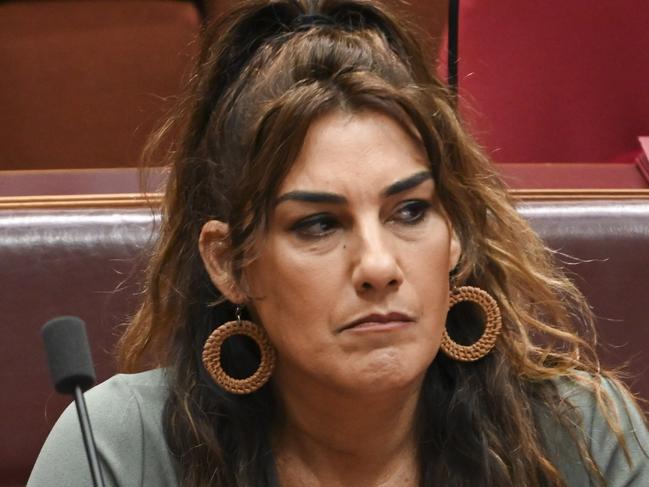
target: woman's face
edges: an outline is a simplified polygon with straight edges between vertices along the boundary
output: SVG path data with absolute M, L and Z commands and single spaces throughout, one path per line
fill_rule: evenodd
M 259 241 L 259 256 L 243 273 L 252 299 L 248 304 L 267 332 L 278 353 L 278 362 L 274 376 L 275 384 L 316 382 L 320 385 L 346 391 L 378 392 L 410 385 L 419 381 L 438 351 L 448 307 L 449 273 L 458 260 L 460 248 L 436 200 L 428 163 L 421 147 L 391 118 L 374 112 L 352 114 L 334 112 L 315 121 L 309 129 L 299 156 L 279 189 L 267 232 Z

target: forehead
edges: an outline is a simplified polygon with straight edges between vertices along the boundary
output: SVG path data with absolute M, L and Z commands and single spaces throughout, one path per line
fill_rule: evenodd
M 374 188 L 377 192 L 387 185 L 420 171 L 430 169 L 422 144 L 390 117 L 378 112 L 367 111 L 356 113 L 349 113 L 338 110 L 321 116 L 312 123 L 307 132 L 301 149 L 295 161 L 281 185 L 279 194 L 292 190 L 349 191 L 359 188 Z

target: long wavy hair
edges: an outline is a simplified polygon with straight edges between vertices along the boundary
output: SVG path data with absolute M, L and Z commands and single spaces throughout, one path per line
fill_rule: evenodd
M 269 432 L 277 414 L 272 381 L 253 394 L 238 397 L 224 392 L 208 378 L 200 359 L 203 343 L 217 325 L 233 319 L 234 309 L 210 282 L 196 245 L 203 224 L 214 218 L 229 223 L 230 263 L 233 274 L 239 278 L 261 244 L 273 196 L 300 150 L 308 127 L 316 118 L 332 110 L 381 112 L 392 118 L 425 146 L 437 196 L 460 240 L 463 253 L 453 276 L 456 283 L 475 285 L 489 292 L 499 302 L 504 326 L 494 351 L 475 363 L 459 363 L 439 354 L 429 367 L 423 384 L 417 418 L 421 486 L 531 486 L 566 485 L 546 450 L 537 412 L 545 409 L 572 432 L 585 464 L 600 483 L 604 481 L 575 427 L 580 419 L 558 406 L 557 378 L 589 382 L 604 410 L 613 411 L 600 385 L 601 370 L 593 348 L 594 338 L 591 312 L 580 293 L 555 265 L 553 255 L 518 214 L 508 193 L 480 148 L 465 131 L 455 109 L 453 96 L 434 75 L 408 25 L 394 17 L 386 6 L 376 0 L 248 0 L 203 33 L 199 64 L 175 113 L 153 138 L 150 155 L 161 156 L 154 147 L 164 147 L 170 172 L 163 202 L 160 235 L 149 265 L 143 303 L 120 341 L 119 352 L 122 369 L 129 372 L 160 366 L 168 367 L 170 389 L 164 413 L 165 439 L 178 460 L 180 480 L 183 486 L 278 486 Z M 231 339 L 224 346 L 222 364 L 233 376 L 245 376 L 256 367 L 259 352 L 248 341 Z M 458 305 L 448 314 L 447 329 L 458 342 L 469 343 L 482 333 L 480 315 Z M 613 414 L 610 421 L 622 442 Z M 172 134 L 172 146 L 160 143 Z

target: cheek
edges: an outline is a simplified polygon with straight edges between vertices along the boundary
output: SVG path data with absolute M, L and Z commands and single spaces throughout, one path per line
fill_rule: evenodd
M 420 287 L 427 288 L 429 292 L 434 292 L 441 287 L 448 287 L 451 264 L 451 238 L 445 226 L 441 220 L 430 226 L 428 237 L 402 251 L 402 257 L 403 266 L 408 269 L 408 274 Z
M 280 340 L 295 339 L 297 334 L 301 337 L 308 336 L 307 330 L 325 332 L 329 325 L 327 318 L 334 303 L 338 302 L 344 285 L 344 272 L 342 259 L 331 256 L 316 256 L 286 248 L 281 242 L 273 245 L 268 244 L 255 262 L 249 268 L 246 273 L 253 301 L 253 306 L 272 339 Z M 299 330 L 303 333 L 296 334 L 294 330 Z
M 444 226 L 437 226 L 431 234 L 436 236 L 414 248 L 410 248 L 405 257 L 404 264 L 407 270 L 405 273 L 406 283 L 414 294 L 421 307 L 422 314 L 430 325 L 435 337 L 441 337 L 445 324 L 449 301 L 449 290 L 450 278 L 449 273 L 450 257 L 450 237 L 447 232 L 443 231 Z
M 339 288 L 343 271 L 343 263 L 340 256 L 330 255 L 313 255 L 308 252 L 299 252 L 280 243 L 271 247 L 267 247 L 258 260 L 252 264 L 247 275 L 252 295 L 271 302 L 280 301 L 282 305 L 290 305 L 295 301 L 318 302 L 320 296 L 325 300 L 334 290 Z

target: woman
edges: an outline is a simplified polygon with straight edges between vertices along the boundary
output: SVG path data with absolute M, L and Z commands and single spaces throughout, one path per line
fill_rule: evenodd
M 600 369 L 590 344 L 576 335 L 577 326 L 592 328 L 591 316 L 582 296 L 552 263 L 552 256 L 513 208 L 505 190 L 482 153 L 462 128 L 447 90 L 434 78 L 410 32 L 377 1 L 282 0 L 246 2 L 206 34 L 199 68 L 174 126 L 182 135 L 172 153 L 159 242 L 151 262 L 143 304 L 122 339 L 119 349 L 124 371 L 153 370 L 115 377 L 87 394 L 105 475 L 110 485 L 326 486 L 429 485 L 475 486 L 644 485 L 649 481 L 649 460 L 642 446 L 649 438 L 642 416 L 621 384 Z M 57 423 L 35 467 L 29 485 L 80 485 L 88 482 L 73 415 L 69 410 Z

